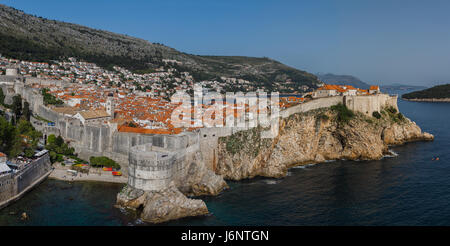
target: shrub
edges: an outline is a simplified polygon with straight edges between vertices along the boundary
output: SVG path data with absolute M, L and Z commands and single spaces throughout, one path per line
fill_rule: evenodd
M 381 117 L 381 115 L 378 111 L 374 111 L 372 115 L 374 117 L 378 119 L 382 118 Z
M 120 169 L 120 165 L 116 162 L 107 157 L 103 156 L 99 157 L 92 157 L 94 156 L 90 157 L 90 162 L 91 166 L 96 167 L 109 167 L 117 169 Z
M 69 147 L 69 145 L 63 141 L 65 140 L 60 136 L 56 137 L 54 134 L 50 134 L 47 139 L 47 143 L 46 147 L 49 151 L 53 151 L 58 154 L 67 155 L 65 156 L 70 156 L 74 155 L 74 151 L 75 151 L 73 147 Z
M 350 121 L 354 116 L 354 115 L 353 111 L 349 110 L 346 106 L 341 103 L 334 105 L 331 107 L 332 110 L 337 112 L 337 118 L 339 122 L 346 123 Z
M 47 88 L 45 88 L 41 90 L 41 94 L 43 95 L 43 100 L 45 105 L 61 105 L 65 103 L 62 100 L 58 99 L 53 95 L 49 93 L 49 89 Z
M 239 132 L 238 134 L 229 136 L 226 141 L 226 147 L 227 151 L 233 154 L 235 154 L 239 152 L 243 147 L 243 143 L 240 137 L 240 136 Z
M 397 109 L 392 106 L 391 106 L 386 109 L 389 113 L 394 114 L 395 114 L 397 113 Z
M 318 121 L 319 120 L 327 121 L 329 119 L 328 115 L 327 115 L 324 113 L 320 113 L 317 117 Z

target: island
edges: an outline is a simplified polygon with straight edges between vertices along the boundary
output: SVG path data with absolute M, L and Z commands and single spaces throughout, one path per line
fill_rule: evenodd
M 417 91 L 406 94 L 405 94 L 401 97 L 406 100 L 413 101 L 418 101 L 439 102 L 450 102 L 450 84 L 446 84 L 442 85 L 434 86 L 434 87 L 419 91 Z

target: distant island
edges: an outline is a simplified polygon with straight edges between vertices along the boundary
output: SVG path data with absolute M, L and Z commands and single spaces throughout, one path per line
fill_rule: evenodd
M 321 81 L 327 84 L 345 85 L 349 85 L 353 86 L 357 88 L 365 89 L 369 89 L 370 85 L 362 81 L 358 78 L 354 76 L 350 75 L 338 75 L 330 73 L 318 73 L 317 76 Z
M 411 85 L 401 84 L 395 83 L 397 84 L 382 85 L 380 86 L 381 90 L 385 91 L 392 90 L 423 90 L 427 88 L 426 86 L 421 86 Z
M 419 91 L 417 91 L 406 94 L 405 94 L 401 97 L 406 100 L 417 101 L 423 101 L 450 102 L 450 84 L 444 84 L 446 85 L 442 85 L 434 86 L 434 87 Z

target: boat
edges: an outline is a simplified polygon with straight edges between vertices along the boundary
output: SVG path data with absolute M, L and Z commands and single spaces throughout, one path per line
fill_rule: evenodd
M 78 172 L 78 171 L 70 169 L 66 171 L 68 172 L 66 173 L 68 173 L 74 176 L 77 176 Z

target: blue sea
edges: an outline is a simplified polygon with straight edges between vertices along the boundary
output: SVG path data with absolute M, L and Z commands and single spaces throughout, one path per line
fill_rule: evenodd
M 215 197 L 203 197 L 210 211 L 210 215 L 201 217 L 181 219 L 163 225 L 450 225 L 450 103 L 407 102 L 399 99 L 399 108 L 402 113 L 417 123 L 422 129 L 435 135 L 435 142 L 417 142 L 391 148 L 398 155 L 377 161 L 338 161 L 290 169 L 288 177 L 280 179 L 259 178 L 237 182 L 229 182 L 230 189 Z M 0 211 L 0 225 L 146 225 L 135 216 L 114 207 L 115 198 L 122 185 L 98 183 L 69 183 L 53 180 L 47 180 L 14 204 Z M 31 219 L 25 221 L 20 221 L 21 212 L 26 212 Z M 439 156 L 440 161 L 431 161 L 434 156 Z

